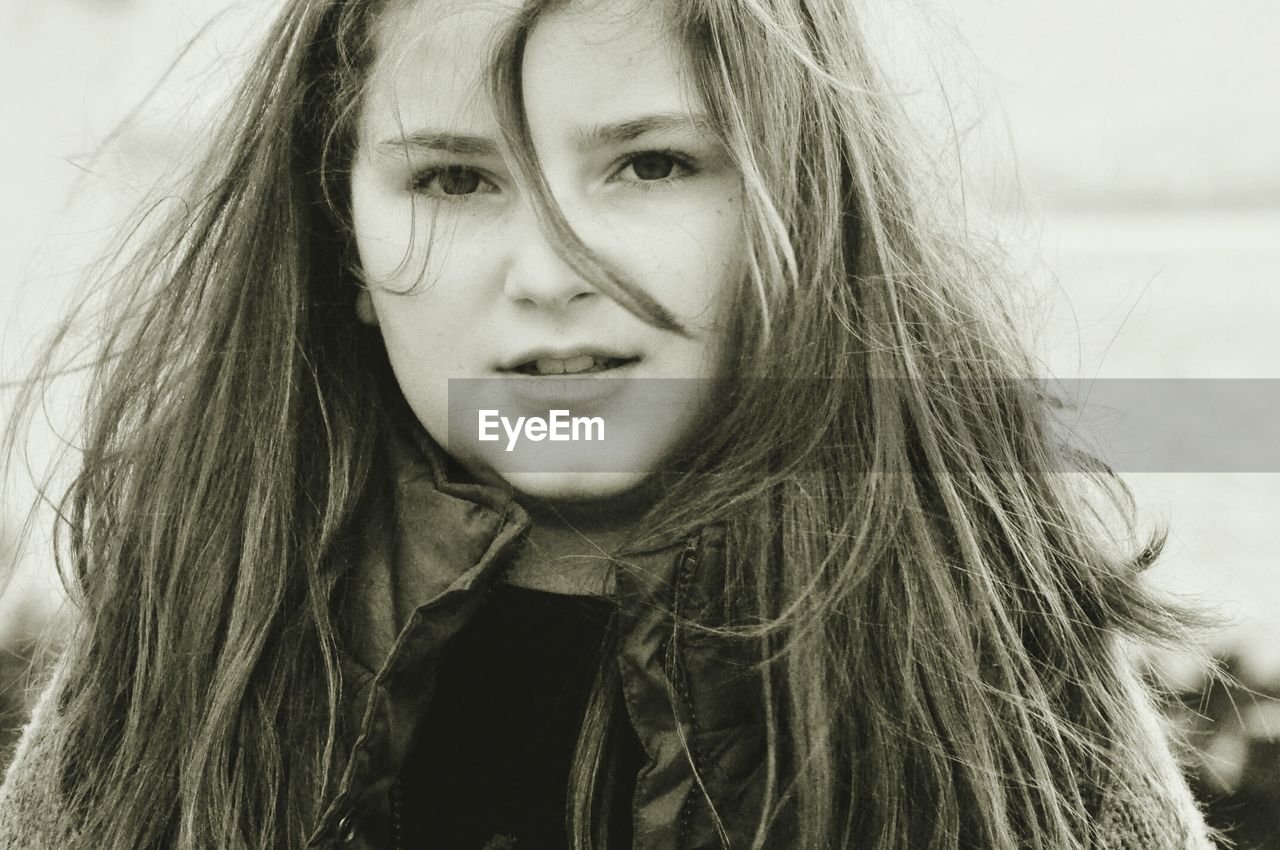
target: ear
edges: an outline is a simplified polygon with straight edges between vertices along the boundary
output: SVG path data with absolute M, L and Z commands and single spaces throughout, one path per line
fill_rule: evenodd
M 357 292 L 355 303 L 355 310 L 358 320 L 363 324 L 370 326 L 378 326 L 378 319 L 373 304 L 370 292 L 366 289 L 362 288 Z

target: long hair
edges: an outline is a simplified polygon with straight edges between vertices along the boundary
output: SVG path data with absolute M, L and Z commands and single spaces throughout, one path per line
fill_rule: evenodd
M 270 848 L 303 846 L 314 826 L 338 745 L 341 680 L 333 600 L 350 556 L 342 538 L 360 507 L 379 437 L 377 386 L 386 355 L 352 321 L 351 249 L 342 225 L 341 161 L 351 150 L 349 126 L 362 64 L 368 61 L 371 2 L 290 3 L 273 26 L 184 197 L 162 201 L 149 215 L 170 211 L 146 242 L 109 267 L 102 285 L 115 295 L 89 385 L 81 468 L 60 509 L 58 566 L 79 614 L 62 662 L 63 792 L 88 846 L 103 848 Z M 55 361 L 51 350 L 40 367 L 48 375 Z
M 671 474 L 640 545 L 679 537 L 714 519 L 730 525 L 724 609 L 714 622 L 685 623 L 726 640 L 752 639 L 760 646 L 768 728 L 767 790 L 759 826 L 750 846 L 769 847 L 776 818 L 796 821 L 784 838 L 799 847 L 956 848 L 1085 848 L 1103 789 L 1123 795 L 1160 771 L 1142 699 L 1135 696 L 1121 647 L 1124 638 L 1177 642 L 1193 617 L 1155 599 L 1139 578 L 1161 549 L 1160 535 L 1138 545 L 1128 493 L 1103 465 L 1058 440 L 1047 413 L 1058 401 L 1037 387 L 1035 365 L 1004 306 L 998 275 L 967 234 L 922 198 L 932 186 L 916 168 L 917 145 L 862 40 L 854 4 L 837 0 L 684 0 L 663 5 L 692 62 L 694 83 L 742 177 L 750 272 L 729 303 L 756 305 L 728 316 L 738 345 L 729 364 L 727 406 L 691 457 Z M 554 2 L 531 4 L 496 56 L 493 92 L 514 158 L 540 204 L 544 224 L 569 262 L 607 287 L 626 287 L 572 233 L 538 176 L 519 93 L 523 40 Z
M 688 50 L 696 84 L 742 177 L 749 267 L 732 321 L 737 342 L 725 415 L 649 516 L 643 533 L 662 541 L 720 519 L 728 524 L 730 622 L 688 624 L 760 646 L 768 745 L 766 801 L 750 846 L 767 848 L 777 819 L 791 818 L 795 847 L 1077 849 L 1088 845 L 1091 784 L 1125 785 L 1151 758 L 1137 702 L 1116 684 L 1125 680 L 1120 638 L 1174 638 L 1180 620 L 1146 593 L 1137 574 L 1158 552 L 1159 540 L 1126 554 L 1098 531 L 1066 471 L 1080 461 L 1054 441 L 1013 321 L 992 296 L 991 275 L 965 235 L 932 216 L 912 169 L 911 139 L 859 36 L 852 3 L 841 0 L 683 0 L 661 5 Z M 384 427 L 375 389 L 389 380 L 384 353 L 352 317 L 355 278 L 344 181 L 380 2 L 289 2 L 238 96 L 185 205 L 121 274 L 122 305 L 94 376 L 82 470 L 67 495 L 63 568 L 82 615 L 64 661 L 65 781 L 71 807 L 96 848 L 282 847 L 305 844 L 341 748 L 339 634 L 333 611 Z M 661 325 L 655 306 L 577 241 L 540 180 L 519 97 L 523 41 L 552 3 L 531 3 L 495 52 L 491 86 L 508 147 L 564 257 L 635 313 Z M 574 769 L 575 846 L 590 845 L 594 769 Z M 600 746 L 584 738 L 579 761 L 599 762 Z

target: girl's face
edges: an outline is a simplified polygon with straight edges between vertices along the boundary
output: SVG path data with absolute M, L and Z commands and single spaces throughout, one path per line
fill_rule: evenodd
M 708 378 L 715 378 L 725 354 L 721 297 L 743 273 L 740 176 L 710 131 L 683 49 L 664 29 L 659 5 L 647 0 L 572 3 L 540 18 L 528 39 L 522 69 L 524 102 L 533 145 L 553 196 L 582 242 L 674 316 L 687 333 L 662 330 L 633 315 L 570 269 L 541 230 L 527 191 L 498 150 L 500 131 L 485 88 L 491 48 L 511 24 L 519 4 L 490 0 L 413 3 L 385 14 L 377 31 L 378 54 L 363 109 L 351 185 L 356 242 L 369 291 L 357 305 L 362 321 L 378 323 L 400 388 L 419 419 L 436 440 L 481 477 L 500 477 L 529 495 L 577 500 L 615 495 L 635 487 L 701 422 Z M 552 471 L 517 471 L 508 430 L 520 416 L 549 418 L 553 408 L 603 419 L 604 444 L 562 443 Z M 455 410 L 461 389 L 473 396 L 465 406 L 492 409 L 488 441 L 479 439 L 480 421 L 454 418 L 450 436 L 450 379 L 496 379 L 501 383 L 453 385 Z M 515 441 L 520 448 L 551 447 L 525 431 Z M 538 374 L 603 368 L 576 378 L 549 378 Z

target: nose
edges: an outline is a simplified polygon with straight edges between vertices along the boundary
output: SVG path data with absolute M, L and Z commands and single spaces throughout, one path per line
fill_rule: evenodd
M 508 261 L 504 281 L 504 294 L 513 301 L 549 309 L 563 309 L 573 302 L 584 301 L 598 294 L 597 290 L 574 270 L 557 251 L 539 223 L 530 205 L 526 202 L 513 217 L 507 236 Z

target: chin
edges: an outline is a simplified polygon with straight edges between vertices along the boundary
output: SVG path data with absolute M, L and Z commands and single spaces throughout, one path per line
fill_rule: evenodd
M 501 473 L 505 481 L 513 488 L 524 495 L 542 499 L 573 502 L 585 502 L 607 499 L 625 494 L 639 487 L 647 479 L 647 474 L 636 472 L 511 472 Z

